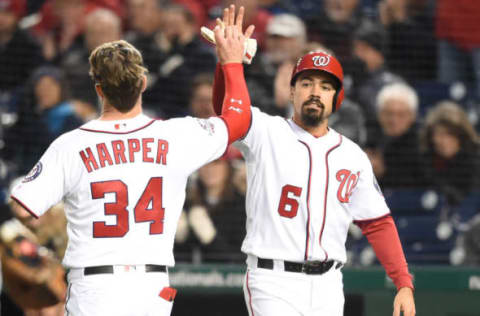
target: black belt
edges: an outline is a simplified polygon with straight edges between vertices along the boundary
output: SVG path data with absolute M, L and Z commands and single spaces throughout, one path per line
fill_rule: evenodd
M 342 268 L 343 264 L 335 261 L 328 261 L 324 262 L 320 261 L 311 261 L 303 263 L 292 262 L 288 261 L 284 261 L 284 271 L 293 272 L 298 272 L 308 274 L 323 274 L 330 270 L 336 262 L 336 269 Z M 272 259 L 268 259 L 258 258 L 257 267 L 262 268 L 273 270 L 274 261 Z
M 85 267 L 84 270 L 84 275 L 106 274 L 113 274 L 114 272 L 114 267 L 111 265 L 106 265 L 102 266 L 97 266 Z M 145 272 L 167 272 L 167 270 L 166 266 L 162 265 L 145 264 Z

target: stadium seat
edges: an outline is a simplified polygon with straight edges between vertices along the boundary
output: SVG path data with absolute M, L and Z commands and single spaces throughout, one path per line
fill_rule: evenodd
M 468 84 L 458 82 L 458 83 L 447 84 L 436 81 L 420 81 L 412 84 L 418 94 L 420 103 L 419 106 L 419 116 L 423 117 L 429 109 L 434 106 L 437 102 L 445 100 L 451 100 L 465 105 L 469 99 L 475 98 L 473 86 Z
M 397 189 L 393 190 L 384 190 L 384 196 L 393 216 L 400 215 L 415 215 L 438 214 L 445 200 L 443 196 L 437 192 L 432 190 L 414 189 Z
M 480 214 L 480 191 L 476 190 L 467 195 L 459 205 L 452 208 L 451 211 L 451 216 L 455 225 L 458 230 L 462 231 L 466 228 L 466 224 L 476 215 Z

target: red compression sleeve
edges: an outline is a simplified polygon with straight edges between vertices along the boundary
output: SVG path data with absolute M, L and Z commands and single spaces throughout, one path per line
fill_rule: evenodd
M 223 74 L 225 81 L 225 94 L 221 111 L 222 115 L 220 116 L 226 123 L 229 135 L 228 143 L 230 144 L 242 137 L 247 133 L 251 122 L 251 115 L 250 100 L 243 72 L 243 65 L 240 63 L 231 63 L 222 66 Z
M 217 115 L 220 115 L 222 112 L 222 106 L 225 94 L 225 81 L 224 79 L 222 67 L 220 63 L 217 63 L 215 71 L 214 83 L 213 88 L 213 102 L 214 110 Z
M 408 266 L 403 251 L 396 227 L 392 217 L 389 215 L 381 218 L 369 221 L 354 221 L 362 230 L 362 233 L 366 236 L 369 242 L 372 246 L 377 257 L 385 269 L 387 274 L 392 280 L 398 290 L 403 287 L 407 287 L 414 289 L 411 276 L 408 271 Z

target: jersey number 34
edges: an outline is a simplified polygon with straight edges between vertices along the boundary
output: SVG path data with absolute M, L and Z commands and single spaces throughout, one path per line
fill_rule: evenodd
M 117 223 L 114 225 L 108 225 L 104 222 L 93 222 L 93 237 L 97 238 L 106 237 L 123 237 L 129 230 L 129 213 L 127 209 L 128 203 L 128 188 L 126 184 L 120 180 L 110 180 L 112 181 L 97 182 L 91 183 L 91 191 L 93 199 L 103 199 L 107 193 L 114 193 L 116 197 L 115 203 L 104 203 L 104 213 L 107 215 L 116 215 Z M 162 189 L 163 181 L 162 177 L 152 177 L 149 181 L 140 199 L 138 200 L 134 209 L 134 219 L 136 223 L 143 222 L 150 222 L 150 234 L 163 234 L 163 223 L 165 210 L 162 206 Z

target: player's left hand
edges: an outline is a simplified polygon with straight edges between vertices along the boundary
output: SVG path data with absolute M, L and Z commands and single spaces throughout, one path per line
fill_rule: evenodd
M 393 316 L 400 316 L 402 311 L 404 316 L 414 316 L 416 313 L 414 299 L 413 294 L 413 290 L 407 287 L 402 287 L 398 292 L 394 300 L 394 307 Z

